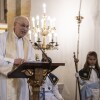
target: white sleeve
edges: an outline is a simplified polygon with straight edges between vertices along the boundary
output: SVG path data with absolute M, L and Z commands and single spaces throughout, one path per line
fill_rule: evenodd
M 84 85 L 86 82 L 79 77 L 79 79 L 78 77 L 80 85 Z
M 6 41 L 4 36 L 6 35 L 1 35 L 0 33 L 0 73 L 6 76 L 7 76 L 7 73 L 11 71 L 13 67 L 13 64 L 14 60 L 13 59 L 5 58 L 4 59 L 5 47 L 6 42 L 4 41 Z
M 14 63 L 14 59 L 9 58 L 5 57 L 4 60 L 5 61 L 9 63 L 13 63 L 12 64 Z
M 7 76 L 7 73 L 11 71 L 13 67 L 13 64 L 14 60 L 9 58 L 6 58 L 2 59 L 4 58 L 0 56 L 0 73 L 6 76 Z
M 78 78 L 80 85 L 84 85 L 85 83 L 85 81 L 81 79 L 78 72 L 77 73 L 76 71 L 75 76 L 77 80 Z
M 8 72 L 10 72 L 12 70 L 13 66 L 12 64 L 7 64 L 9 65 L 3 65 L 1 66 L 0 64 L 0 73 L 5 76 L 7 76 Z
M 53 93 L 58 100 L 64 100 L 60 93 L 59 94 L 58 85 L 53 85 Z

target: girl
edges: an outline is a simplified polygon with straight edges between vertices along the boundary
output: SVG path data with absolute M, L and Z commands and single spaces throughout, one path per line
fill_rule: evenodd
M 80 85 L 82 85 L 81 92 L 82 100 L 99 100 L 100 98 L 100 90 L 99 92 L 100 86 L 100 70 L 99 66 L 98 61 L 97 53 L 93 51 L 90 51 L 87 55 L 86 61 L 84 65 L 84 68 L 79 71 L 79 75 L 77 72 L 76 77 L 80 78 L 79 79 Z
M 56 85 L 59 79 L 53 74 L 52 73 L 48 73 L 50 74 L 46 77 L 46 79 L 44 83 L 40 88 L 40 100 L 64 100 L 60 93 L 59 94 L 58 86 Z

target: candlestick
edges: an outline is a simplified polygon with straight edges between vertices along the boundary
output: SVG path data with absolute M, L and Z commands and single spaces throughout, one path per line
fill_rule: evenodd
M 34 37 L 34 41 L 38 43 L 41 47 L 43 50 L 51 49 L 55 49 L 55 47 L 59 46 L 55 44 L 59 44 L 55 42 L 57 42 L 57 33 L 55 37 L 55 34 L 56 29 L 55 26 L 56 28 L 55 24 L 56 18 L 51 18 L 51 17 L 46 15 L 46 5 L 44 2 L 43 7 L 43 14 L 41 20 L 39 16 L 38 17 L 37 15 L 35 20 L 33 16 L 32 20 L 33 24 L 32 32 L 36 35 Z M 37 49 L 35 45 L 34 44 L 34 48 Z M 35 24 L 36 21 L 36 26 Z M 47 40 L 48 39 L 50 40 Z

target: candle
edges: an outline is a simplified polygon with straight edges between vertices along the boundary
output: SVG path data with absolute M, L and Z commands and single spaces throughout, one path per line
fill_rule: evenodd
M 29 38 L 31 41 L 31 30 L 29 30 Z
M 32 24 L 34 28 L 35 26 L 35 19 L 36 18 L 32 17 Z
M 55 24 L 56 18 L 53 18 L 52 23 L 52 27 L 55 27 Z
M 43 7 L 43 12 L 45 15 L 46 11 L 46 4 L 44 2 Z
M 44 20 L 42 18 L 41 20 L 41 28 L 43 28 L 44 24 Z
M 53 25 L 52 24 L 53 20 L 52 22 L 52 18 L 50 21 L 50 27 L 52 28 Z
M 57 33 L 55 33 L 55 42 L 57 42 Z
M 50 16 L 48 16 L 47 20 L 47 24 L 50 28 L 51 21 L 50 20 Z
M 38 27 L 39 25 L 39 16 L 36 16 L 37 24 Z
M 48 34 L 49 38 L 49 42 L 51 42 L 52 38 L 52 37 L 51 33 Z
M 34 38 L 34 42 L 37 42 L 37 34 L 35 32 Z

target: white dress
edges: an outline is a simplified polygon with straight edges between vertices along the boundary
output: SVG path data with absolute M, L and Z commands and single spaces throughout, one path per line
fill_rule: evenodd
M 90 84 L 97 84 L 99 81 L 100 83 L 100 80 L 97 76 L 97 74 L 95 70 L 93 69 L 92 69 L 91 73 L 90 78 L 89 80 L 80 80 L 82 81 L 79 83 L 83 83 L 83 86 L 82 86 L 84 89 L 84 86 L 90 86 L 91 85 L 90 90 L 92 91 L 93 95 L 93 96 L 92 100 L 99 100 L 100 98 L 100 87 L 99 85 L 98 89 L 94 87 L 93 88 L 94 85 L 93 86 Z M 89 66 L 93 68 L 94 68 L 94 66 Z
M 44 95 L 43 88 L 45 89 L 45 100 L 64 100 L 58 90 L 58 86 L 57 85 L 53 85 L 50 80 L 49 77 L 47 77 L 44 83 L 40 88 L 40 100 L 43 100 Z
M 28 88 L 27 79 L 24 79 L 20 78 L 18 84 L 17 81 L 14 83 L 12 82 L 14 82 L 13 79 L 8 79 L 7 77 L 7 73 L 11 71 L 13 66 L 14 59 L 9 58 L 5 58 L 6 38 L 8 33 L 6 32 L 2 34 L 0 34 L 0 100 L 29 100 L 29 92 Z M 23 44 L 23 40 L 22 39 L 18 39 L 16 36 L 16 38 L 17 54 L 18 58 L 24 58 Z M 32 44 L 29 44 L 28 55 L 28 56 L 27 60 L 31 59 L 32 61 L 34 58 L 33 49 L 31 45 Z M 13 53 L 13 48 L 11 48 L 11 52 Z M 16 88 L 16 84 L 17 86 L 19 88 Z

